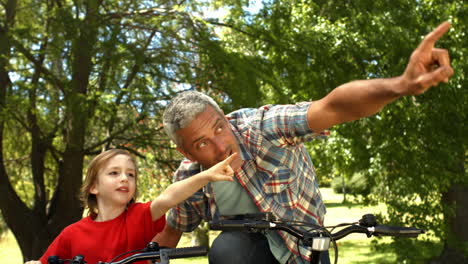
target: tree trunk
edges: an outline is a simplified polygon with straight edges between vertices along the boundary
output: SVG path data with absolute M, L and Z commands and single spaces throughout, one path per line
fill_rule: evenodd
M 445 215 L 446 223 L 448 234 L 444 242 L 444 247 L 441 255 L 432 261 L 431 264 L 437 264 L 468 263 L 468 188 L 468 184 L 453 184 L 446 193 L 443 194 L 443 202 L 447 209 Z
M 50 149 L 50 145 L 55 135 L 51 133 L 50 138 L 42 136 L 48 131 L 41 131 L 37 124 L 31 124 L 31 137 L 33 142 L 31 149 L 31 166 L 35 189 L 34 202 L 33 208 L 29 208 L 21 201 L 10 182 L 4 163 L 2 149 L 5 115 L 0 115 L 0 192 L 3 196 L 0 200 L 0 208 L 5 221 L 18 241 L 24 261 L 38 259 L 57 235 L 67 226 L 81 218 L 83 210 L 78 196 L 82 180 L 85 138 L 88 125 L 88 117 L 90 112 L 87 106 L 87 93 L 90 73 L 92 69 L 93 48 L 97 39 L 98 27 L 97 11 L 100 1 L 87 1 L 87 14 L 84 22 L 77 24 L 79 28 L 78 34 L 73 41 L 73 51 L 72 80 L 64 87 L 55 87 L 63 92 L 65 116 L 66 120 L 65 127 L 57 129 L 64 132 L 64 139 L 65 149 L 58 159 L 58 179 L 54 194 L 50 201 L 45 197 L 44 174 L 44 168 L 45 156 Z M 8 60 L 2 58 L 9 58 L 10 46 L 8 35 L 8 26 L 0 28 L 0 112 L 6 109 L 7 88 L 10 84 L 7 69 Z M 15 6 L 16 0 L 10 0 L 7 6 Z M 34 115 L 30 115 L 30 124 L 35 122 Z M 37 67 L 42 67 L 41 63 L 35 60 Z M 7 17 L 13 19 L 12 15 L 7 11 Z M 27 58 L 34 60 L 33 55 Z
M 347 196 L 346 198 L 347 190 L 345 177 L 342 173 L 342 186 L 343 198 L 342 202 L 344 205 L 347 201 Z

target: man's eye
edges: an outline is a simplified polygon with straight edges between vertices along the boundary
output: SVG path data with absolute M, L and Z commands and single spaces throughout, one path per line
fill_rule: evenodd
M 205 142 L 200 142 L 198 146 L 198 148 L 202 148 L 206 146 L 208 144 Z
M 222 125 L 218 127 L 216 131 L 219 132 L 221 132 L 224 128 L 224 126 Z

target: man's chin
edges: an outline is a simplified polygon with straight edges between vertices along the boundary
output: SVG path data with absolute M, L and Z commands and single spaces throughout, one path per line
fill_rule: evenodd
M 238 157 L 232 161 L 230 165 L 232 169 L 236 172 L 239 171 L 242 165 L 242 159 L 239 157 Z

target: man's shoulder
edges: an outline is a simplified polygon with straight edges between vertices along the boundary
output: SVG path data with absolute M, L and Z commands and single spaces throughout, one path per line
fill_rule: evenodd
M 226 118 L 231 121 L 232 120 L 241 120 L 249 117 L 255 114 L 258 110 L 257 108 L 243 108 L 236 110 L 227 114 L 226 113 Z
M 197 162 L 194 162 L 187 159 L 183 159 L 180 165 L 175 173 L 176 180 L 181 180 L 189 177 L 198 173 L 202 171 L 201 165 Z
M 293 104 L 269 104 L 263 105 L 257 108 L 242 108 L 238 110 L 229 113 L 225 116 L 230 120 L 234 120 L 241 119 L 239 120 L 250 118 L 254 116 L 263 116 L 266 112 L 270 112 L 274 114 L 280 114 L 286 110 L 286 112 L 290 112 L 303 111 L 303 109 L 307 109 L 311 102 L 301 102 Z
M 264 105 L 257 108 L 242 108 L 229 113 L 226 116 L 230 123 L 236 127 L 243 128 L 241 127 L 251 125 L 257 121 L 258 121 L 262 119 L 265 111 L 267 111 L 276 105 Z

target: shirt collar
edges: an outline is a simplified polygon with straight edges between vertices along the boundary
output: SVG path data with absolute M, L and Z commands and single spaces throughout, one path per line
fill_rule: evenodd
M 247 149 L 247 148 L 243 142 L 243 138 L 235 126 L 230 122 L 229 122 L 231 129 L 238 143 L 240 150 L 241 159 L 244 161 L 248 160 L 252 160 L 253 158 L 251 154 Z

